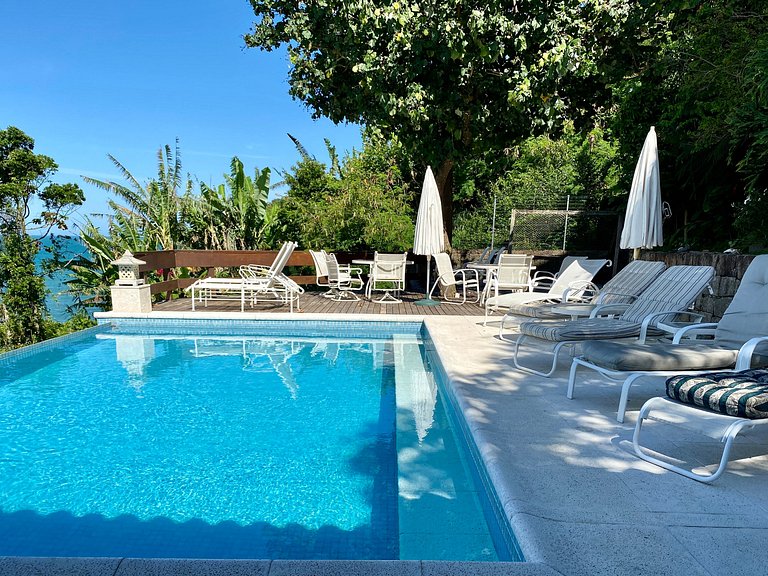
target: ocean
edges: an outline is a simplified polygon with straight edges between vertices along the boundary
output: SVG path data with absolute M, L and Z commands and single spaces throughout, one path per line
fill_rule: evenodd
M 53 319 L 60 322 L 66 321 L 71 315 L 66 309 L 74 303 L 74 298 L 64 293 L 67 288 L 65 282 L 73 277 L 71 271 L 65 268 L 55 272 L 52 276 L 44 278 L 48 292 L 46 303 L 48 310 Z M 79 254 L 86 253 L 87 249 L 78 237 L 62 236 L 62 250 L 65 258 L 69 259 Z M 40 262 L 49 255 L 42 248 L 36 257 L 39 268 Z M 51 238 L 46 238 L 42 240 L 43 247 L 51 245 Z

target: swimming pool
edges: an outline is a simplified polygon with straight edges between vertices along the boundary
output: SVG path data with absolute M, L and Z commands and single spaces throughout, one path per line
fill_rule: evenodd
M 478 484 L 479 474 L 457 431 L 451 429 L 452 412 L 431 369 L 420 323 L 333 323 L 128 320 L 3 356 L 0 395 L 0 555 L 178 557 L 194 558 L 431 559 L 474 560 L 515 559 L 503 527 L 495 526 L 491 498 Z

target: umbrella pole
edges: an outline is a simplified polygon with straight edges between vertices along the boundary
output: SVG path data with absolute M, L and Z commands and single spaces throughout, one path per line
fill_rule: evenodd
M 432 306 L 439 305 L 440 302 L 431 298 L 429 293 L 430 287 L 431 258 L 431 254 L 426 254 L 427 262 L 427 285 L 425 291 L 425 298 L 421 300 L 414 302 L 414 304 L 424 306 Z
M 633 253 L 633 260 L 635 260 L 639 259 L 640 253 L 640 248 L 634 248 Z

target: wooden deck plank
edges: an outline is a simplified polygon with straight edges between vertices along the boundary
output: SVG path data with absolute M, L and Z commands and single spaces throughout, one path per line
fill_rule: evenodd
M 399 304 L 380 304 L 363 298 L 359 301 L 347 301 L 337 302 L 322 296 L 322 292 L 316 291 L 309 291 L 301 296 L 301 312 L 307 313 L 334 314 L 360 314 L 415 315 L 423 316 L 432 315 L 469 315 L 474 316 L 483 314 L 483 308 L 477 304 L 469 302 L 462 305 L 447 304 L 443 303 L 437 306 L 418 306 L 414 303 L 423 298 L 423 294 L 415 293 L 406 293 L 401 296 L 403 302 Z M 153 311 L 178 311 L 191 312 L 191 298 L 179 298 L 164 302 L 153 304 Z M 239 302 L 233 301 L 212 301 L 206 308 L 200 304 L 196 305 L 196 310 L 214 312 L 222 311 L 231 312 L 236 312 L 240 310 Z M 288 307 L 272 304 L 260 303 L 252 308 L 246 305 L 246 312 L 263 312 L 267 313 L 288 311 Z

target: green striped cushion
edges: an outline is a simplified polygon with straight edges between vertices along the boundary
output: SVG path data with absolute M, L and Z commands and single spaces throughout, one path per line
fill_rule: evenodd
M 627 338 L 639 336 L 641 329 L 641 323 L 628 322 L 618 319 L 600 318 L 580 319 L 569 321 L 530 321 L 521 323 L 519 327 L 520 333 L 529 336 L 554 342 Z
M 725 414 L 744 418 L 757 419 L 768 418 L 768 369 L 757 369 L 738 372 L 720 372 L 703 374 L 695 376 L 675 376 L 667 380 L 666 391 L 669 397 L 684 403 L 691 404 Z

